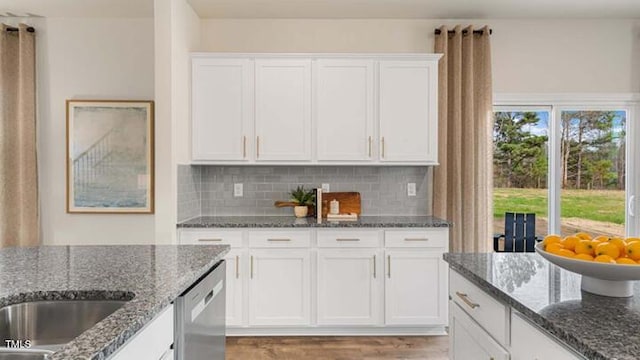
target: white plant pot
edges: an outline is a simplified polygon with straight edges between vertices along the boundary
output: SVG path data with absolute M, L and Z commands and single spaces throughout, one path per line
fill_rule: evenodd
M 307 216 L 308 214 L 308 207 L 306 206 L 295 206 L 294 209 L 294 213 L 297 218 L 303 218 Z

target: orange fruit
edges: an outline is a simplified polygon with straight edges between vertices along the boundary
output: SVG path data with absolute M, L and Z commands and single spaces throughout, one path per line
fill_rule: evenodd
M 631 259 L 627 258 L 618 258 L 617 260 L 616 258 L 616 263 L 619 264 L 624 264 L 637 265 L 637 263 Z
M 573 258 L 577 255 L 573 251 L 566 249 L 562 248 L 564 249 L 560 249 L 556 252 L 554 254 L 561 256 L 571 258 Z
M 564 248 L 572 251 L 574 250 L 577 243 L 581 240 L 579 237 L 575 236 L 568 236 L 563 239 L 561 243 L 564 247 Z
M 620 252 L 619 248 L 615 244 L 608 242 L 604 242 L 599 244 L 598 244 L 595 249 L 595 254 L 596 256 L 603 255 L 607 255 L 611 257 L 612 259 L 616 259 L 620 256 Z
M 611 239 L 607 236 L 603 235 L 600 235 L 596 237 L 591 241 L 604 242 L 606 242 L 610 240 Z
M 629 244 L 633 242 L 640 242 L 640 238 L 636 237 L 629 237 L 624 240 L 626 244 Z
M 594 257 L 588 254 L 578 254 L 573 258 L 586 261 L 593 261 L 594 259 Z
M 542 244 L 546 247 L 546 245 L 553 243 L 559 243 L 562 241 L 562 237 L 558 236 L 560 235 L 551 234 L 544 237 Z
M 585 254 L 593 256 L 595 252 L 594 244 L 593 244 L 591 240 L 580 240 L 575 246 L 575 252 L 578 254 Z
M 545 251 L 546 251 L 553 254 L 557 254 L 559 250 L 564 249 L 564 247 L 559 243 L 551 243 L 545 247 Z
M 595 257 L 594 261 L 597 262 L 607 263 L 611 263 L 615 264 L 616 262 L 613 258 L 608 255 L 600 255 Z
M 616 245 L 620 251 L 621 256 L 623 256 L 625 253 L 626 245 L 623 239 L 618 237 L 612 237 L 609 241 L 609 243 Z
M 636 261 L 640 260 L 640 241 L 636 242 L 632 242 L 626 245 L 626 253 L 628 257 Z
M 590 240 L 592 239 L 591 235 L 585 232 L 579 232 L 573 235 L 583 240 Z

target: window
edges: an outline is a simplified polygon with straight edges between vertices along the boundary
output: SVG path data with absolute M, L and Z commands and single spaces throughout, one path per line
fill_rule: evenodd
M 629 147 L 626 137 L 633 138 L 634 130 L 631 119 L 632 103 L 590 105 L 583 103 L 552 105 L 545 106 L 495 106 L 494 111 L 493 147 L 494 155 L 494 233 L 504 233 L 504 212 L 536 213 L 536 234 L 558 233 L 564 236 L 580 231 L 585 231 L 595 235 L 622 236 L 636 234 L 636 219 L 628 209 L 633 201 L 633 193 L 638 181 L 632 177 L 634 164 L 640 160 Z

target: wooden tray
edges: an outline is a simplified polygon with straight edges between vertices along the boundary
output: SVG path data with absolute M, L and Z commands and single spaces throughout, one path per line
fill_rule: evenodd
M 361 197 L 359 192 L 327 192 L 322 194 L 322 200 L 323 204 L 322 209 L 322 213 L 323 217 L 326 217 L 329 211 L 329 205 L 330 201 L 336 199 L 339 203 L 339 213 L 344 214 L 355 213 L 359 215 L 361 214 Z

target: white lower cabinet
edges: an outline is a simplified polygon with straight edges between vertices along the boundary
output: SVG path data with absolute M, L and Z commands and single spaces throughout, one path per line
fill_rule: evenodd
M 275 249 L 250 249 L 249 310 L 249 326 L 310 325 L 310 296 L 311 292 L 310 261 L 310 254 L 308 249 L 297 249 L 279 248 Z
M 246 260 L 246 251 L 239 249 L 233 249 L 225 256 L 226 266 L 226 325 L 231 326 L 239 326 L 243 324 L 243 281 L 242 272 L 245 270 L 243 264 Z
M 387 250 L 385 258 L 385 324 L 390 325 L 404 325 L 445 324 L 447 320 L 447 292 L 446 287 L 447 267 L 442 258 L 442 251 L 423 249 L 400 249 L 396 250 Z
M 379 323 L 380 307 L 380 280 L 383 275 L 381 271 L 377 249 L 360 248 L 356 249 L 341 249 L 318 249 L 317 277 L 318 283 L 318 295 L 317 299 L 318 315 L 318 325 L 375 325 Z
M 113 355 L 108 360 L 156 360 L 173 359 L 173 353 L 170 349 L 174 340 L 174 306 L 170 305 L 165 309 L 154 319 L 145 326 L 140 332 L 130 339 Z
M 450 302 L 451 308 L 450 307 L 451 317 L 449 322 L 450 330 L 450 335 L 449 339 L 450 343 L 450 360 L 477 360 L 481 359 L 492 360 L 509 360 L 509 353 L 503 348 L 467 314 L 454 302 Z
M 575 360 L 580 360 L 584 359 L 571 351 L 543 333 L 543 331 L 522 318 L 520 314 L 514 311 L 511 318 L 511 360 L 544 360 L 548 359 Z

